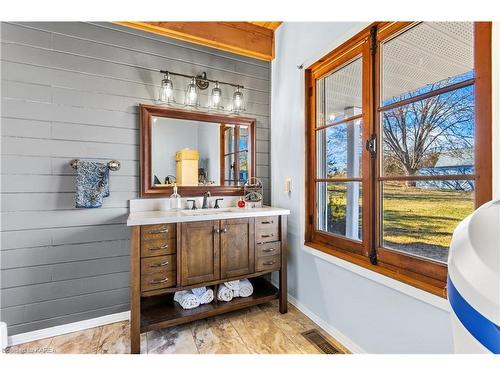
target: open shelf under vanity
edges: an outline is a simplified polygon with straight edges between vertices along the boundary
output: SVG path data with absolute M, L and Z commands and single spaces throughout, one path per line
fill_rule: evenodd
M 158 329 L 165 328 L 216 315 L 268 302 L 278 298 L 278 289 L 271 284 L 265 277 L 258 277 L 249 279 L 253 286 L 254 290 L 252 295 L 248 297 L 237 297 L 228 302 L 218 301 L 215 294 L 213 302 L 191 309 L 183 309 L 178 303 L 173 300 L 173 293 L 150 297 L 143 297 L 141 300 L 141 332 L 145 332 Z

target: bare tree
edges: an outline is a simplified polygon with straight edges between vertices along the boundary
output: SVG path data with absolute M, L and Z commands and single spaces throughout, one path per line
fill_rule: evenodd
M 471 86 L 459 89 L 414 102 L 410 104 L 392 109 L 383 113 L 384 161 L 384 166 L 386 173 L 396 172 L 411 176 L 415 175 L 420 169 L 427 167 L 433 167 L 442 153 L 451 154 L 455 153 L 455 157 L 460 157 L 461 152 L 470 151 L 472 147 L 474 110 L 474 94 Z M 392 102 L 411 98 L 421 94 L 421 90 L 392 99 Z M 450 84 L 445 81 L 428 86 L 430 92 Z

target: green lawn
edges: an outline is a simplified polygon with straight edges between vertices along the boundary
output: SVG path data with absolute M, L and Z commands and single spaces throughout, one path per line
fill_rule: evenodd
M 384 187 L 384 196 L 383 205 L 384 213 L 383 224 L 385 240 L 398 244 L 407 244 L 414 243 L 445 247 L 449 246 L 453 231 L 460 221 L 474 210 L 473 194 L 470 192 L 430 189 L 411 187 L 407 187 L 402 184 L 386 183 Z
M 441 260 L 445 260 L 453 231 L 460 221 L 474 210 L 473 192 L 408 187 L 403 183 L 389 182 L 384 184 L 383 199 L 383 239 L 386 246 L 411 252 L 419 255 L 432 257 Z M 343 234 L 337 230 L 345 227 L 345 184 L 328 184 L 329 199 L 330 231 Z

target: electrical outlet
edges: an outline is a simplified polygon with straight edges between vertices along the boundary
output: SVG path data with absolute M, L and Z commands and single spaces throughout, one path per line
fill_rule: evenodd
M 285 180 L 284 192 L 287 193 L 291 193 L 291 184 L 292 182 L 291 177 L 286 177 Z

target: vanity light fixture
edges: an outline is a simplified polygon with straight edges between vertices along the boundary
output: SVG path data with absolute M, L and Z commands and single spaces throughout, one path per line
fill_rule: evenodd
M 162 80 L 159 95 L 158 101 L 162 103 L 175 103 L 173 84 L 169 72 L 166 72 L 164 78 Z
M 159 71 L 164 74 L 164 78 L 162 79 L 158 99 L 158 103 L 179 106 L 176 103 L 171 76 L 178 76 L 190 79 L 186 89 L 184 105 L 197 108 L 199 110 L 214 110 L 226 112 L 231 112 L 237 114 L 245 111 L 244 99 L 242 91 L 244 87 L 242 85 L 227 82 L 212 80 L 208 78 L 205 72 L 199 75 L 195 76 L 163 70 Z M 231 86 L 235 88 L 231 102 L 227 104 L 228 109 L 226 111 L 224 106 L 221 85 Z M 208 89 L 211 83 L 215 84 L 210 93 L 207 105 L 200 105 L 199 100 L 199 92 Z
M 215 82 L 215 86 L 212 90 L 211 97 L 211 102 L 210 107 L 213 109 L 217 109 L 217 110 L 225 108 L 222 105 L 222 91 L 219 86 L 219 82 Z
M 239 86 L 237 86 L 236 90 L 233 95 L 232 112 L 237 113 L 243 112 L 245 110 L 244 105 L 244 98 Z
M 188 106 L 198 107 L 198 89 L 196 83 L 196 78 L 192 76 L 191 82 L 188 84 L 186 92 L 185 103 Z

